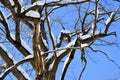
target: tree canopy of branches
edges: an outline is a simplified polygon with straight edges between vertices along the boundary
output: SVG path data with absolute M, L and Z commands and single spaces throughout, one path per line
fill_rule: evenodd
M 100 45 L 99 41 L 103 42 L 108 45 L 113 43 L 105 41 L 105 37 L 110 36 L 115 36 L 117 35 L 115 31 L 111 30 L 111 27 L 113 23 L 115 23 L 120 20 L 120 7 L 119 5 L 114 8 L 110 10 L 103 4 L 105 0 L 0 0 L 0 56 L 4 62 L 5 63 L 0 65 L 0 80 L 2 80 L 7 77 L 8 74 L 11 73 L 19 80 L 31 80 L 28 74 L 24 69 L 24 67 L 20 67 L 28 64 L 24 64 L 27 63 L 30 65 L 26 68 L 31 68 L 35 75 L 33 76 L 35 80 L 55 80 L 57 70 L 60 63 L 64 60 L 64 63 L 61 76 L 60 75 L 60 80 L 64 80 L 65 76 L 65 75 L 72 60 L 74 60 L 74 57 L 76 50 L 80 50 L 80 58 L 83 64 L 84 64 L 81 72 L 78 78 L 80 80 L 85 69 L 88 61 L 87 61 L 85 49 L 88 48 L 92 51 L 94 52 L 98 52 L 103 53 L 106 57 L 107 58 L 117 66 L 119 67 L 115 61 L 110 58 L 109 57 L 105 52 L 100 50 L 97 50 L 92 46 L 96 44 Z M 72 12 L 69 12 L 70 8 Z M 18 55 L 19 56 L 14 56 L 14 55 Z

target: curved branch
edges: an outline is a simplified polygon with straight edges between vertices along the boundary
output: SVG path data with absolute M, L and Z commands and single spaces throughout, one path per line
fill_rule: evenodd
M 54 39 L 51 32 L 50 24 L 48 19 L 47 8 L 45 8 L 45 12 L 46 20 L 48 28 L 49 35 L 52 42 L 53 51 L 54 50 L 55 50 L 55 46 Z M 56 58 L 57 56 L 55 51 L 54 53 L 54 57 Z
M 5 62 L 6 62 L 7 68 L 11 66 L 13 66 L 16 61 L 14 60 L 12 56 L 9 55 L 11 55 L 5 47 L 4 45 L 0 44 L 0 55 Z M 21 72 L 23 71 L 21 71 L 17 68 L 15 68 L 11 71 L 9 72 L 12 72 L 14 76 L 18 79 L 26 79 L 27 77 Z M 2 77 L 2 73 L 0 76 Z M 28 57 L 30 57 L 29 55 Z M 1 80 L 3 80 L 2 78 Z M 26 56 L 26 58 L 27 58 L 27 57 Z M 4 78 L 4 77 L 3 76 L 3 78 Z
M 0 79 L 3 80 L 7 75 L 8 74 L 13 70 L 15 69 L 13 68 L 16 68 L 20 65 L 33 59 L 33 57 L 28 57 L 31 55 L 29 55 L 22 60 L 12 66 L 7 69 L 6 70 L 3 74 L 0 75 Z
M 71 51 L 70 55 L 66 58 L 63 69 L 62 73 L 61 78 L 60 80 L 64 80 L 65 75 L 67 71 L 69 65 L 74 57 L 75 51 L 75 49 L 71 50 Z
M 80 80 L 86 67 L 87 63 L 87 58 L 86 60 L 84 49 L 82 49 L 81 52 L 81 59 L 83 63 L 84 61 L 84 65 L 81 72 L 80 73 L 78 80 Z
M 80 80 L 85 69 L 87 64 L 87 62 L 86 57 L 84 63 L 85 63 L 81 72 L 79 76 L 78 80 Z

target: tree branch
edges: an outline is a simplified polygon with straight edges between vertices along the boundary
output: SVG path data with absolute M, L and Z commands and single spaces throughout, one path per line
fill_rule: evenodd
M 8 68 L 9 67 L 10 67 L 14 65 L 14 61 L 12 59 L 9 55 L 11 54 L 5 51 L 7 50 L 4 50 L 2 46 L 1 45 L 0 43 L 0 54 L 4 61 L 6 62 Z M 6 78 L 4 77 L 8 75 L 5 75 L 7 74 L 10 72 L 14 73 L 12 74 L 18 79 L 26 79 L 25 75 L 22 75 L 24 74 L 20 71 L 15 67 L 13 67 L 15 68 L 11 70 L 13 71 L 9 70 L 11 71 L 7 72 L 8 69 L 7 69 L 5 74 L 3 72 L 4 75 L 1 74 L 0 79 L 4 80 L 2 79 Z M 21 65 L 21 64 L 22 63 L 18 64 Z
M 95 0 L 95 11 L 94 20 L 93 31 L 93 35 L 94 35 L 97 27 L 96 23 L 97 25 L 98 13 L 98 0 Z
M 104 52 L 100 50 L 96 50 L 89 46 L 90 49 L 94 52 L 99 52 L 105 55 L 106 58 L 114 64 L 120 69 L 120 66 L 113 60 Z
M 107 33 L 110 26 L 112 22 L 113 22 L 116 15 L 120 9 L 120 5 L 114 12 L 113 11 L 107 20 L 106 23 L 105 33 Z
M 59 80 L 64 80 L 65 75 L 67 71 L 69 65 L 74 57 L 75 49 L 71 50 L 71 51 L 69 55 L 66 59 L 64 65 L 62 72 L 61 79 Z
M 15 22 L 16 23 L 16 27 L 14 28 L 16 28 L 15 33 L 15 38 L 17 43 L 21 43 L 20 32 L 20 24 L 19 20 L 16 19 Z
M 25 78 L 25 74 L 24 76 L 22 72 L 21 74 L 17 72 L 16 73 L 14 72 L 18 66 L 33 59 L 33 57 L 29 57 L 31 58 L 26 58 L 20 61 L 15 64 L 14 64 L 10 67 L 7 69 L 6 70 L 4 73 L 0 75 L 0 79 L 4 79 L 7 75 L 8 74 L 11 72 L 13 72 L 13 74 L 17 77 L 15 78 L 22 79 L 26 79 L 24 80 L 29 79 L 27 77 Z M 18 69 L 17 71 L 19 71 Z M 28 56 L 29 56 L 29 55 L 28 54 Z
M 80 73 L 78 80 L 80 80 L 86 67 L 87 63 L 87 58 L 86 60 L 84 49 L 81 49 L 81 61 L 84 62 L 84 65 L 81 72 Z
M 52 43 L 53 50 L 55 50 L 55 46 L 54 39 L 51 32 L 50 24 L 48 19 L 47 8 L 45 8 L 45 12 L 46 20 L 48 28 L 49 35 Z M 54 54 L 54 58 L 58 57 L 57 56 L 55 51 Z

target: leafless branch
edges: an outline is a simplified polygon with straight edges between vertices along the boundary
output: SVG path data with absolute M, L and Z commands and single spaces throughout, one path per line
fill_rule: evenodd
M 20 65 L 33 59 L 33 57 L 29 58 L 26 58 L 18 62 L 12 66 L 7 69 L 6 70 L 1 76 L 0 74 L 0 79 L 4 79 L 7 75 L 8 74 L 11 72 L 13 71 L 11 70 L 14 70 L 16 68 Z M 28 56 L 29 56 L 29 55 L 28 54 Z
M 111 13 L 110 17 L 107 19 L 106 24 L 105 33 L 107 33 L 109 28 L 111 24 L 114 20 L 115 16 L 118 12 L 120 9 L 120 5 L 115 11 Z
M 2 48 L 1 43 L 0 45 L 0 55 L 6 63 L 7 67 L 7 68 L 14 65 L 14 63 L 13 59 L 11 59 L 10 55 L 9 57 L 10 53 L 6 52 L 6 50 Z M 26 79 L 25 75 L 22 74 L 24 73 L 20 73 L 22 72 L 15 68 L 11 71 L 14 75 L 15 76 L 20 79 L 21 78 L 22 79 Z M 5 76 L 8 76 L 6 75 L 2 76 L 1 74 L 0 77 L 2 77 L 3 80 Z M 6 70 L 7 72 L 7 69 Z
M 85 63 L 84 64 L 81 72 L 80 73 L 78 80 L 80 80 L 82 76 L 87 64 L 87 60 L 86 59 L 84 49 L 82 49 L 81 52 L 81 61 Z
M 65 75 L 67 71 L 69 65 L 74 57 L 75 50 L 71 50 L 70 54 L 69 55 L 66 59 L 64 65 L 61 77 L 61 80 L 64 80 Z
M 97 25 L 96 26 L 98 17 L 99 14 L 98 11 L 98 0 L 95 0 L 95 12 L 94 19 L 94 23 L 93 27 L 94 25 L 93 30 L 93 34 L 94 36 L 95 32 Z
M 50 24 L 48 19 L 47 8 L 45 10 L 46 20 L 48 28 L 49 35 L 52 42 L 52 45 L 54 51 L 55 49 L 55 45 L 53 36 L 51 32 Z M 54 54 L 55 59 L 57 56 L 55 51 Z
M 100 50 L 96 50 L 91 47 L 88 47 L 94 52 L 99 52 L 105 55 L 106 58 L 113 63 L 120 69 L 120 66 L 112 59 L 107 55 L 108 54 Z

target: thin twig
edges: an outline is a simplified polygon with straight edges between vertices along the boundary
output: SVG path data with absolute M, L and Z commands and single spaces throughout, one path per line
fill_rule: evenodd
M 90 49 L 94 52 L 99 52 L 105 55 L 106 58 L 113 63 L 120 69 L 120 66 L 112 59 L 104 52 L 100 50 L 96 50 L 89 46 Z
M 65 47 L 67 48 L 58 48 L 55 50 L 50 50 L 46 52 L 43 53 L 47 54 L 45 53 L 51 53 L 57 51 L 55 52 L 68 49 L 79 49 L 79 47 L 67 47 L 69 48 Z
M 52 43 L 53 50 L 55 50 L 55 45 L 53 36 L 52 35 L 51 31 L 50 24 L 48 19 L 47 8 L 45 8 L 45 12 L 46 20 L 48 28 L 49 35 Z M 56 58 L 57 57 L 56 52 L 56 50 L 54 53 L 54 57 Z
M 83 63 L 84 61 L 84 64 L 81 72 L 80 73 L 78 80 L 80 80 L 83 74 L 83 73 L 85 70 L 87 63 L 87 58 L 86 60 L 84 49 L 82 49 L 81 52 L 81 59 Z
M 97 27 L 97 23 L 98 15 L 98 0 L 95 0 L 95 16 L 94 14 L 95 17 L 94 22 L 93 35 L 95 34 L 95 31 Z

